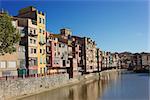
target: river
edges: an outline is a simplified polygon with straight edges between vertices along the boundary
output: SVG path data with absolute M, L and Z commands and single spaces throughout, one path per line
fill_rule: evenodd
M 108 79 L 98 80 L 93 80 L 82 82 L 79 84 L 71 86 L 69 86 L 57 89 L 51 91 L 45 92 L 35 95 L 27 97 L 18 100 L 150 100 L 149 95 L 150 95 L 149 90 L 150 90 L 149 81 L 149 75 L 147 74 L 143 74 L 127 73 L 119 75 L 121 74 L 110 75 L 112 76 Z

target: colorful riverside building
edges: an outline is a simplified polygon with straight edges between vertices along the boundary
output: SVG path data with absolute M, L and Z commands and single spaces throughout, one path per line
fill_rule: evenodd
M 5 55 L 1 55 L 0 58 L 0 77 L 7 76 L 18 76 L 18 72 L 17 69 L 25 69 L 25 47 L 18 42 L 18 43 L 14 45 L 16 49 L 16 52 L 11 53 L 13 54 L 6 53 Z M 18 21 L 12 17 L 12 24 L 18 31 L 21 35 L 21 37 L 24 36 L 23 27 L 19 27 L 18 25 Z M 4 16 L 2 14 L 4 13 L 0 13 L 0 16 Z
M 95 40 L 94 42 L 92 39 L 84 37 L 85 46 L 86 50 L 85 48 L 86 60 L 85 58 L 86 62 L 86 66 L 87 72 L 92 72 L 97 71 L 97 60 L 96 56 L 98 55 L 96 55 L 97 53 Z
M 72 36 L 78 41 L 81 52 L 80 56 L 81 58 L 79 66 L 81 70 L 82 74 L 90 73 L 98 71 L 97 70 L 97 52 L 95 40 L 94 42 L 92 39 L 85 37 Z
M 119 55 L 116 51 L 115 53 L 111 53 L 112 58 L 112 62 L 111 67 L 114 68 L 120 68 L 120 60 Z
M 25 46 L 26 59 L 26 63 L 27 73 L 30 75 L 36 74 L 38 73 L 37 52 L 37 34 L 38 36 L 37 31 L 37 25 L 34 23 L 33 23 L 32 19 L 26 18 L 21 18 L 13 17 L 18 20 L 18 25 L 21 27 L 23 27 L 24 36 L 21 37 L 21 39 L 20 43 Z
M 57 34 L 54 34 L 47 32 L 47 41 L 46 45 L 47 47 L 46 49 L 47 53 L 46 57 L 47 61 L 47 65 L 48 73 L 59 73 L 57 72 L 63 73 L 67 73 L 67 69 L 70 67 L 69 54 L 69 49 L 68 49 L 69 47 L 67 43 L 68 43 L 68 40 L 67 39 L 63 39 L 62 40 L 61 35 Z
M 111 52 L 106 52 L 107 60 L 106 58 L 107 62 L 107 67 L 108 69 L 112 67 L 112 62 L 113 64 Z
M 39 74 L 43 74 L 46 73 L 47 69 L 46 68 L 46 14 L 42 12 L 37 10 L 37 9 L 31 6 L 24 8 L 20 10 L 19 11 L 19 15 L 18 13 L 17 17 L 22 18 L 27 18 L 31 19 L 32 23 L 34 23 L 37 27 L 37 52 L 36 50 L 37 54 L 37 58 L 38 72 Z
M 98 47 L 97 50 L 97 70 L 98 72 L 102 70 L 102 59 L 103 61 L 102 56 L 102 52 Z
M 75 39 L 75 38 L 72 37 L 72 33 L 70 29 L 66 28 L 62 28 L 64 29 L 60 29 L 60 33 L 58 34 L 54 34 L 47 32 L 47 50 L 46 48 L 47 54 L 47 64 L 48 72 L 52 73 L 55 72 L 68 73 L 70 77 L 71 78 L 75 77 L 79 75 L 79 70 L 78 66 L 80 62 L 79 52 L 80 54 L 81 50 L 79 50 L 79 45 Z
M 106 69 L 108 65 L 107 62 L 107 55 L 105 51 L 102 51 L 102 70 Z

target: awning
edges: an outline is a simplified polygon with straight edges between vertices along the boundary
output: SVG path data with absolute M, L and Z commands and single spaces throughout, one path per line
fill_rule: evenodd
M 29 66 L 29 68 L 27 69 L 34 70 L 38 69 L 38 66 Z

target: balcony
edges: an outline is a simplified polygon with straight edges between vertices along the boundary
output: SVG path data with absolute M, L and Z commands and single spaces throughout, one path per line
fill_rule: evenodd
M 30 57 L 28 61 L 29 62 L 29 66 L 37 66 L 38 65 L 37 58 L 34 58 Z
M 47 44 L 43 41 L 44 42 L 40 41 L 39 43 L 40 45 L 44 45 Z
M 72 58 L 73 56 L 72 52 L 71 54 L 70 52 L 68 55 L 69 58 Z
M 32 24 L 35 25 L 37 25 L 37 21 L 36 20 L 32 20 Z
M 46 50 L 47 54 L 51 54 L 51 51 L 47 50 L 47 52 Z
M 37 37 L 38 34 L 36 33 L 29 33 L 28 36 L 35 37 Z

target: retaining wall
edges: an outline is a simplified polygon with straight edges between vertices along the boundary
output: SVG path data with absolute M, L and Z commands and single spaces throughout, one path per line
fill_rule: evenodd
M 61 74 L 57 75 L 47 76 L 32 78 L 19 79 L 15 80 L 10 80 L 4 81 L 6 80 L 0 80 L 0 100 L 7 100 L 8 98 L 15 97 L 23 95 L 35 93 L 41 91 L 46 89 L 44 88 L 53 88 L 57 86 L 57 87 L 63 84 L 66 84 L 68 82 L 69 78 L 68 74 Z

